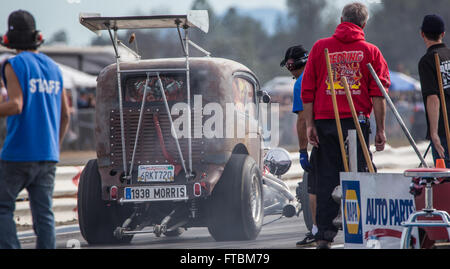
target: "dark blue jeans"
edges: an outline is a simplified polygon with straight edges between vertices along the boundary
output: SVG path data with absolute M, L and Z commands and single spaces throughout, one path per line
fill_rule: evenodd
M 52 210 L 52 201 L 56 168 L 56 162 L 14 162 L 0 161 L 0 248 L 21 248 L 16 231 L 16 225 L 13 216 L 15 208 L 15 202 L 19 193 L 24 189 L 27 189 L 33 221 L 33 228 L 37 237 L 36 248 L 45 249 L 51 249 L 56 247 L 55 238 L 55 231 L 54 216 Z

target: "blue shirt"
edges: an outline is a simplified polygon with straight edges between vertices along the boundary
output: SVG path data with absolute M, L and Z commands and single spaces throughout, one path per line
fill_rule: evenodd
M 62 73 L 56 63 L 44 54 L 25 51 L 8 60 L 17 77 L 21 87 L 23 95 L 23 108 L 21 113 L 7 117 L 7 134 L 1 154 L 1 160 L 22 162 L 33 161 L 59 161 L 59 136 L 61 113 L 61 99 L 63 87 Z M 4 66 L 2 72 L 4 78 Z
M 292 112 L 297 113 L 301 111 L 303 111 L 303 103 L 301 99 L 301 88 L 303 73 L 302 73 L 295 83 L 294 86 L 294 92 L 293 107 Z

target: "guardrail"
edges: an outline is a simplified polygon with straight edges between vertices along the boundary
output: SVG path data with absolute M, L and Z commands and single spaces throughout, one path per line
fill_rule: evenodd
M 53 210 L 56 222 L 65 222 L 72 221 L 77 219 L 77 202 L 78 182 L 83 166 L 57 166 L 56 172 L 54 192 L 53 195 Z M 16 203 L 16 209 L 14 213 L 14 218 L 17 224 L 22 225 L 31 225 L 32 223 L 31 211 L 30 210 L 27 191 L 23 190 L 18 196 Z
M 94 124 L 95 120 L 95 108 L 85 108 L 83 109 L 76 109 L 71 115 L 71 119 L 69 129 L 63 141 L 62 150 L 95 150 L 95 139 L 94 132 L 95 128 Z

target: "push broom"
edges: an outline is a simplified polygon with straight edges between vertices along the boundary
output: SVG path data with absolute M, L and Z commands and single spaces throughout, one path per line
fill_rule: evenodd
M 328 49 L 326 47 L 325 51 L 325 55 L 328 73 L 329 83 L 332 97 L 333 107 L 336 122 L 339 139 L 340 148 L 345 171 L 345 172 L 349 172 L 349 168 L 344 143 L 343 135 L 342 130 L 338 108 L 335 89 L 334 87 L 334 83 L 333 74 L 330 62 L 329 53 Z

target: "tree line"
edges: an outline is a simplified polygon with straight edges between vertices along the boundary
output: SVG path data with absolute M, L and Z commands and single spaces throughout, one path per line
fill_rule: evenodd
M 269 34 L 261 22 L 265 18 L 257 19 L 242 14 L 235 8 L 230 8 L 223 14 L 218 15 L 208 0 L 194 0 L 191 9 L 205 9 L 209 11 L 210 21 L 210 30 L 207 35 L 196 30 L 191 31 L 191 37 L 193 41 L 212 53 L 213 57 L 222 57 L 238 61 L 247 66 L 256 73 L 262 84 L 276 76 L 289 74 L 286 70 L 282 69 L 279 64 L 289 46 L 301 44 L 309 50 L 317 39 L 331 36 L 339 22 L 342 6 L 338 6 L 334 0 L 286 0 L 288 13 L 278 17 L 274 32 Z M 386 59 L 391 70 L 400 71 L 418 77 L 417 63 L 426 50 L 419 33 L 423 17 L 427 14 L 440 14 L 445 20 L 447 27 L 450 27 L 450 0 L 435 0 L 431 1 L 415 0 L 383 0 L 378 4 L 368 4 L 371 14 L 365 31 L 366 40 L 379 47 Z M 176 30 L 153 30 L 151 31 L 136 31 L 139 52 L 143 58 L 176 57 L 183 55 Z M 90 45 L 109 45 L 110 41 L 105 37 L 94 37 Z M 131 32 L 118 35 L 123 40 L 127 40 Z M 64 33 L 59 33 L 54 39 L 58 41 L 65 38 Z M 195 56 L 200 54 L 191 50 Z

